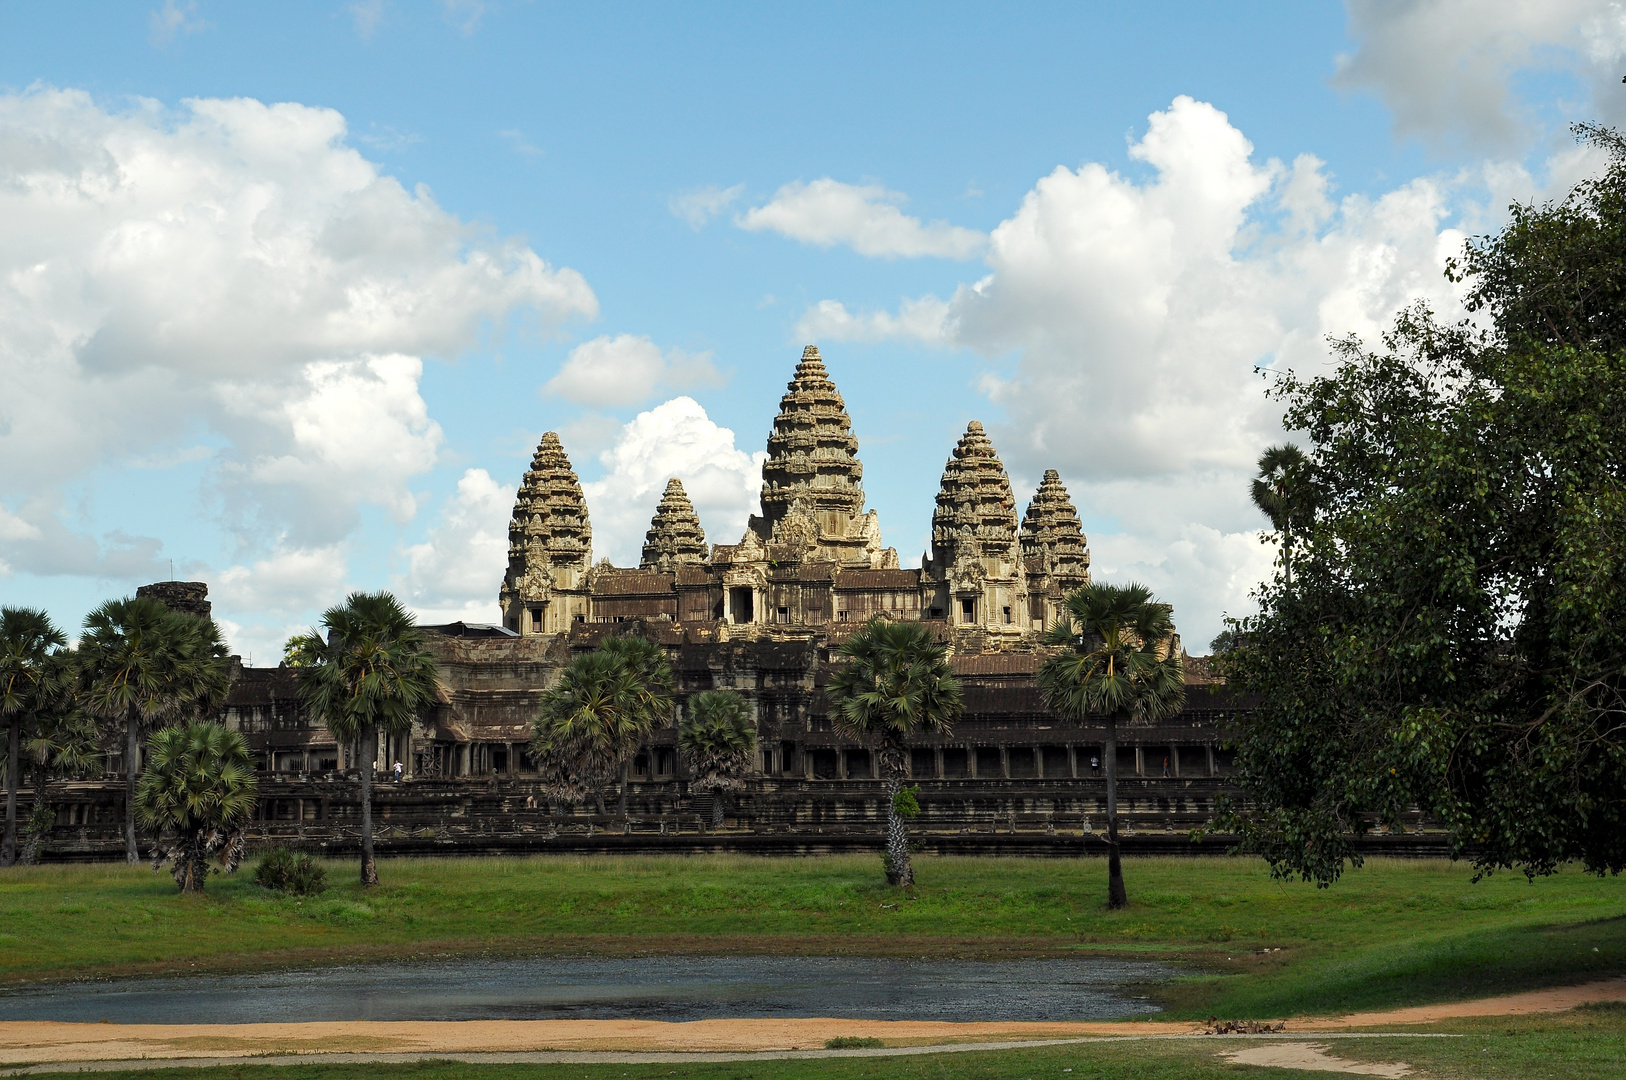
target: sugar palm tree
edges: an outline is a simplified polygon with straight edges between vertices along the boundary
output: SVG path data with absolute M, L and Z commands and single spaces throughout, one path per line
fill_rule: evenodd
M 903 810 L 903 783 L 907 770 L 908 739 L 919 731 L 948 733 L 964 708 L 958 683 L 951 671 L 945 648 L 924 624 L 873 619 L 839 648 L 840 663 L 831 676 L 827 692 L 836 732 L 872 746 L 887 790 L 887 878 L 891 885 L 906 887 L 914 883 Z
M 73 694 L 65 694 L 54 702 L 52 708 L 37 715 L 29 737 L 23 744 L 23 761 L 30 768 L 34 799 L 19 860 L 22 865 L 35 865 L 44 841 L 55 821 L 55 813 L 50 807 L 50 786 L 53 777 L 83 777 L 99 769 L 104 756 L 101 746 L 101 732 L 95 718 L 84 711 Z M 64 664 L 71 663 L 71 658 L 64 656 Z
M 655 642 L 639 636 L 607 638 L 598 648 L 616 657 L 633 672 L 638 684 L 635 706 L 646 714 L 644 718 L 650 732 L 668 726 L 675 716 L 675 682 L 665 650 Z M 627 812 L 628 770 L 634 747 L 628 749 L 621 761 L 619 769 L 618 814 L 625 819 Z
M 688 700 L 686 713 L 679 725 L 679 745 L 688 760 L 691 776 L 690 791 L 713 792 L 712 813 L 713 825 L 720 828 L 725 820 L 721 791 L 737 791 L 745 786 L 744 777 L 749 771 L 757 743 L 756 727 L 748 704 L 741 695 L 731 691 L 714 690 L 697 693 Z
M 67 638 L 41 609 L 0 607 L 0 716 L 7 725 L 6 764 L 6 809 L 3 841 L 0 845 L 0 866 L 13 866 L 17 855 L 17 824 L 16 801 L 21 769 L 21 745 L 26 733 L 36 725 L 40 716 L 50 711 L 67 690 L 67 669 L 61 658 Z
M 137 810 L 143 824 L 160 834 L 152 862 L 155 872 L 166 862 L 173 862 L 172 876 L 183 893 L 202 893 L 209 872 L 208 857 L 219 851 L 226 871 L 236 871 L 245 849 L 245 829 L 258 799 L 254 765 L 241 734 L 214 722 L 168 727 L 153 734 L 148 742 L 149 760 L 138 787 Z
M 1046 644 L 1070 647 L 1070 652 L 1047 659 L 1039 671 L 1039 683 L 1046 705 L 1074 723 L 1083 724 L 1096 716 L 1104 720 L 1109 870 L 1109 908 L 1120 908 L 1127 904 L 1121 864 L 1117 816 L 1117 725 L 1122 721 L 1151 722 L 1174 714 L 1184 705 L 1184 678 L 1179 642 L 1174 629 L 1171 606 L 1155 602 L 1146 586 L 1094 584 L 1069 594 L 1056 623 L 1045 633 Z
M 1270 519 L 1273 527 L 1282 537 L 1284 570 L 1287 582 L 1291 586 L 1294 531 L 1310 508 L 1312 497 L 1308 472 L 1309 460 L 1297 446 L 1291 444 L 1269 447 L 1258 461 L 1258 475 L 1251 483 L 1250 496 L 1256 507 Z
M 389 735 L 409 734 L 413 723 L 439 696 L 437 665 L 414 619 L 389 592 L 357 593 L 323 613 L 321 628 L 290 638 L 285 647 L 285 661 L 295 669 L 302 700 L 311 717 L 325 724 L 340 743 L 359 742 L 358 769 L 362 810 L 360 879 L 363 886 L 377 885 L 372 813 L 372 782 L 380 730 Z
M 127 862 L 138 862 L 135 804 L 142 734 L 158 725 L 184 721 L 205 713 L 223 700 L 231 679 L 225 645 L 214 621 L 171 610 L 151 597 L 108 601 L 89 614 L 76 652 L 84 707 L 94 715 L 123 726 L 125 739 L 126 805 L 125 837 Z
M 626 763 L 651 732 L 672 717 L 671 672 L 663 650 L 642 638 L 609 639 L 597 649 L 574 659 L 544 694 L 535 723 L 531 751 L 541 767 L 552 797 L 571 804 L 594 798 L 600 815 L 605 813 L 604 790 L 622 774 Z M 625 782 L 621 783 L 621 811 L 625 814 Z

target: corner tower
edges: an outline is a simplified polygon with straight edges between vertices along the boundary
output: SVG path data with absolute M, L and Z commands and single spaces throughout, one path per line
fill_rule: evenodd
M 743 547 L 754 541 L 766 548 L 778 548 L 767 557 L 787 561 L 824 561 L 851 567 L 896 568 L 896 551 L 882 548 L 877 513 L 866 512 L 858 447 L 842 397 L 829 377 L 817 347 L 808 344 L 784 395 L 767 444 L 768 460 L 764 463 L 760 515 L 751 516 Z
M 1026 609 L 1027 593 L 1013 492 L 1007 474 L 981 423 L 973 419 L 945 465 L 933 517 L 931 558 L 922 561 L 927 574 L 935 584 L 932 605 L 942 611 L 953 628 L 985 630 L 996 639 L 1007 635 L 1018 638 L 1032 626 Z
M 1035 629 L 1041 629 L 1056 621 L 1061 601 L 1073 591 L 1090 584 L 1090 556 L 1080 520 L 1056 469 L 1047 470 L 1024 515 L 1020 532 L 1021 549 L 1029 588 L 1029 615 Z
M 572 623 L 587 621 L 589 601 L 586 579 L 591 557 L 591 529 L 581 485 L 555 431 L 544 433 L 518 492 L 509 530 L 508 568 L 498 597 L 506 627 L 523 635 L 564 633 Z

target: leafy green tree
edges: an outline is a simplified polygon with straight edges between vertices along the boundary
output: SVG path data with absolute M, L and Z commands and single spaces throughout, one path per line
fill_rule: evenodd
M 101 747 L 102 733 L 95 718 L 84 712 L 72 694 L 57 699 L 54 707 L 38 715 L 29 736 L 23 744 L 23 760 L 30 770 L 34 800 L 19 861 L 23 865 L 35 865 L 45 840 L 55 822 L 56 814 L 50 805 L 51 783 L 54 777 L 84 777 L 99 770 L 105 756 Z M 64 663 L 71 663 L 71 657 L 64 657 Z
M 136 806 L 142 823 L 159 834 L 152 861 L 155 872 L 167 862 L 173 863 L 172 876 L 183 893 L 203 892 L 209 871 L 209 857 L 219 851 L 227 873 L 236 871 L 244 852 L 247 825 L 257 802 L 257 783 L 253 762 L 241 735 L 217 723 L 205 722 L 157 730 L 148 740 L 148 763 L 139 783 Z
M 125 736 L 126 806 L 125 836 L 127 861 L 138 862 L 135 803 L 142 735 L 157 725 L 182 722 L 203 714 L 223 701 L 232 679 L 225 646 L 214 621 L 171 610 L 154 599 L 138 597 L 108 601 L 87 615 L 76 655 L 84 707 L 92 714 L 121 725 Z
M 364 887 L 378 884 L 373 835 L 372 786 L 380 731 L 392 736 L 410 733 L 414 721 L 437 700 L 440 688 L 435 660 L 413 618 L 390 592 L 356 593 L 322 613 L 321 627 L 289 639 L 285 646 L 285 662 L 295 669 L 302 701 L 311 717 L 324 723 L 340 743 L 358 743 L 358 775 L 362 808 L 360 881 Z
M 0 866 L 13 866 L 17 856 L 17 793 L 22 765 L 21 744 L 42 716 L 58 708 L 69 687 L 63 656 L 67 638 L 42 610 L 0 607 L 0 717 L 6 722 L 8 734 L 6 749 L 6 810 L 4 838 L 0 846 Z
M 1472 858 L 1479 873 L 1515 867 L 1540 875 L 1573 858 L 1597 873 L 1626 869 L 1626 578 L 1626 145 L 1614 132 L 1580 129 L 1610 154 L 1608 167 L 1555 203 L 1515 207 L 1500 233 L 1470 242 L 1451 268 L 1480 324 L 1442 325 L 1421 305 L 1403 312 L 1375 351 L 1353 338 L 1337 343 L 1335 369 L 1315 378 L 1284 377 L 1277 386 L 1289 429 L 1303 432 L 1319 490 L 1316 511 L 1297 530 L 1293 587 L 1280 578 L 1261 587 L 1259 616 L 1241 622 L 1247 642 L 1224 662 L 1233 683 L 1259 696 L 1259 706 L 1236 740 L 1239 777 L 1249 798 L 1224 818 L 1277 872 L 1327 884 L 1360 860 L 1352 839 L 1374 828 L 1397 828 L 1414 808 L 1445 824 L 1455 852 Z
M 542 769 L 551 797 L 574 804 L 593 798 L 600 814 L 605 813 L 604 791 L 620 779 L 620 813 L 626 814 L 626 766 L 633 754 L 655 729 L 670 721 L 673 711 L 673 678 L 663 649 L 644 638 L 609 638 L 598 649 L 571 660 L 553 686 L 545 692 L 534 727 L 531 752 Z
M 679 745 L 688 760 L 691 776 L 690 791 L 713 792 L 712 815 L 714 827 L 721 827 L 725 818 L 721 792 L 743 790 L 757 744 L 756 726 L 748 704 L 742 696 L 732 691 L 713 690 L 695 694 L 688 700 L 686 713 L 679 724 Z
M 1097 717 L 1106 723 L 1104 758 L 1107 793 L 1107 834 L 1109 865 L 1108 907 L 1121 908 L 1128 904 L 1121 864 L 1117 814 L 1117 733 L 1120 722 L 1147 723 L 1174 715 L 1184 704 L 1185 692 L 1182 653 L 1174 628 L 1171 606 L 1154 601 L 1150 590 L 1140 584 L 1114 585 L 1090 584 L 1068 596 L 1055 624 L 1045 632 L 1046 644 L 1070 647 L 1070 652 L 1048 658 L 1039 671 L 1039 684 L 1047 706 L 1080 726 Z
M 832 674 L 826 691 L 836 732 L 871 746 L 887 792 L 886 872 L 889 884 L 905 888 L 914 884 L 905 819 L 912 797 L 904 795 L 909 737 L 919 732 L 949 733 L 964 709 L 959 684 L 953 674 L 944 648 L 924 623 L 894 622 L 876 617 L 854 634 L 838 649 L 839 662 Z

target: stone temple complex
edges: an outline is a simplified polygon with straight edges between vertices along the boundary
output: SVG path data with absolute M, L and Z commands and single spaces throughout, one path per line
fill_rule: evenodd
M 884 547 L 877 512 L 865 509 L 862 465 L 846 407 L 815 346 L 808 346 L 794 372 L 769 435 L 760 504 L 739 541 L 707 547 L 705 534 L 678 478 L 671 479 L 653 516 L 638 569 L 591 563 L 589 512 L 579 483 L 555 433 L 544 434 L 518 494 L 509 535 L 509 563 L 499 597 L 505 630 L 523 638 L 568 635 L 596 625 L 641 620 L 683 626 L 690 639 L 829 642 L 875 615 L 934 623 L 959 654 L 1031 648 L 1067 593 L 1089 582 L 1089 556 L 1081 524 L 1056 471 L 1048 471 L 1020 523 L 1010 479 L 980 422 L 972 421 L 945 464 L 932 525 L 932 548 L 918 569 L 900 569 L 896 549 Z
M 1034 677 L 1046 654 L 1039 637 L 1068 593 L 1090 581 L 1090 555 L 1080 521 L 1057 471 L 1049 469 L 1022 511 L 994 444 L 975 420 L 948 452 L 931 522 L 931 547 L 917 568 L 903 568 L 865 502 L 862 463 L 845 404 L 817 349 L 809 345 L 797 364 L 768 436 L 759 507 L 740 537 L 708 538 L 678 476 L 669 480 L 654 511 L 636 568 L 593 561 L 590 509 L 558 435 L 545 433 L 517 492 L 500 591 L 501 623 L 428 626 L 442 681 L 440 700 L 406 735 L 380 741 L 375 799 L 380 852 L 717 849 L 786 852 L 879 847 L 885 795 L 868 749 L 834 732 L 824 695 L 833 649 L 873 616 L 923 622 L 948 646 L 966 707 L 951 733 L 919 736 L 910 747 L 909 766 L 923 811 L 912 827 L 928 851 L 1099 852 L 1105 809 L 1101 728 L 1070 723 L 1044 708 Z M 664 646 L 676 675 L 679 705 L 696 691 L 731 688 L 747 700 L 756 718 L 760 749 L 747 790 L 727 796 L 725 828 L 711 829 L 712 793 L 690 793 L 674 725 L 655 733 L 631 762 L 624 818 L 594 819 L 587 808 L 551 804 L 527 751 L 540 696 L 571 657 L 619 634 L 639 634 Z M 222 718 L 245 735 L 263 770 L 257 837 L 338 852 L 355 848 L 358 819 L 353 749 L 303 714 L 292 669 L 251 667 L 238 670 Z M 1130 849 L 1189 851 L 1191 830 L 1207 823 L 1231 767 L 1223 736 L 1248 705 L 1192 660 L 1185 709 L 1168 720 L 1120 732 L 1120 811 Z M 104 780 L 60 785 L 51 858 L 120 856 L 121 761 Z M 170 582 L 144 590 L 171 605 L 207 615 L 206 586 Z

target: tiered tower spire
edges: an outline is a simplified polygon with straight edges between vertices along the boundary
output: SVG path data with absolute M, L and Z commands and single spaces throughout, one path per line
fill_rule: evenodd
M 1024 515 L 1020 532 L 1021 545 L 1031 592 L 1044 594 L 1054 607 L 1057 600 L 1090 583 L 1090 556 L 1080 520 L 1057 470 L 1051 469 L 1046 472 Z M 1047 622 L 1054 619 L 1054 611 L 1047 611 Z
M 523 634 L 562 632 L 576 616 L 586 617 L 587 605 L 584 578 L 591 560 L 591 527 L 581 486 L 556 432 L 544 433 L 517 495 L 509 532 L 509 566 L 498 598 L 508 627 Z
M 708 551 L 703 529 L 694 508 L 679 479 L 670 478 L 645 538 L 640 564 L 641 568 L 670 572 L 683 563 L 704 563 Z
M 945 589 L 950 611 L 945 614 L 956 623 L 973 623 L 988 628 L 1010 627 L 1015 631 L 1027 625 L 1026 592 L 1014 497 L 1008 476 L 980 421 L 972 420 L 945 467 L 936 501 L 932 537 L 933 551 L 927 570 Z
M 748 530 L 763 544 L 780 548 L 775 556 L 793 560 L 815 559 L 873 567 L 896 564 L 894 555 L 881 550 L 877 514 L 864 511 L 863 470 L 857 455 L 858 444 L 842 397 L 828 374 L 816 345 L 807 345 L 784 395 L 767 444 L 768 460 L 764 463 L 760 516 L 752 516 Z

